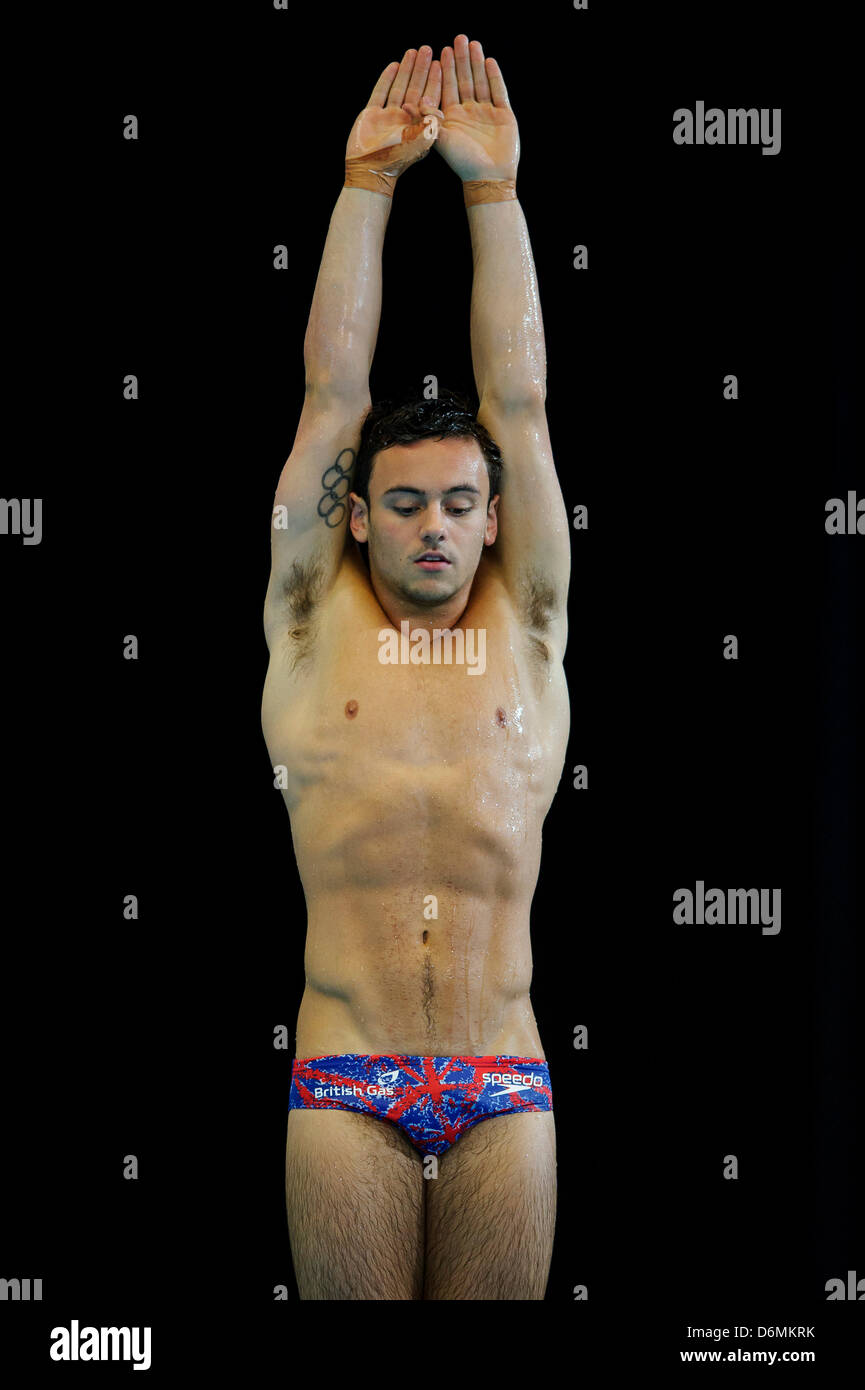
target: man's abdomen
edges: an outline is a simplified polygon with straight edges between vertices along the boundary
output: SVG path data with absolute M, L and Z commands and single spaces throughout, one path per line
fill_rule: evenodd
M 532 966 L 529 933 L 529 902 L 473 895 L 441 876 L 429 875 L 426 882 L 406 883 L 386 894 L 375 888 L 355 889 L 350 895 L 326 892 L 309 905 L 306 953 L 306 988 L 298 1017 L 297 1056 L 339 1052 L 375 1053 L 392 1051 L 421 1055 L 543 1055 L 529 999 Z

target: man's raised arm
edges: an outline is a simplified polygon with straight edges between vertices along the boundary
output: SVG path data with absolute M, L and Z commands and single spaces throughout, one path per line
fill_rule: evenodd
M 265 608 L 266 635 L 306 616 L 326 591 L 337 572 L 346 539 L 350 479 L 364 415 L 369 407 L 369 373 L 378 333 L 382 290 L 382 249 L 394 185 L 403 170 L 429 152 L 436 136 L 440 69 L 428 48 L 407 51 L 401 63 L 392 62 L 382 73 L 365 108 L 354 123 L 346 149 L 345 182 L 331 218 L 304 341 L 305 396 L 295 441 L 276 488 L 272 524 L 272 567 Z
M 500 558 L 505 579 L 533 627 L 551 632 L 563 649 L 566 630 L 565 608 L 570 567 L 570 541 L 567 515 L 555 469 L 546 420 L 546 355 L 539 295 L 528 229 L 515 191 L 520 137 L 498 63 L 484 56 L 481 45 L 458 34 L 453 47 L 442 50 L 442 124 L 436 148 L 462 180 L 473 251 L 473 282 L 471 308 L 471 346 L 479 403 L 478 418 L 501 447 L 504 462 L 498 536 L 493 552 Z

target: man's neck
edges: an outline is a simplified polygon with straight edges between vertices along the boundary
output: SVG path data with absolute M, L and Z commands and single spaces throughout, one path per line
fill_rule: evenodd
M 395 629 L 400 630 L 401 623 L 407 621 L 412 629 L 425 628 L 430 631 L 437 630 L 451 630 L 456 627 L 466 610 L 471 589 L 471 580 L 455 594 L 439 605 L 417 604 L 399 594 L 395 594 L 378 583 L 375 576 L 370 572 L 371 585 L 381 607 Z

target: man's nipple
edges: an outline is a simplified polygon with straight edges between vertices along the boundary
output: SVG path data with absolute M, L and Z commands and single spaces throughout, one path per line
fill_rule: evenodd
M 358 711 L 358 702 L 354 699 L 350 699 L 345 706 L 345 714 L 347 718 L 351 719 L 355 717 Z
M 507 723 L 507 713 L 502 707 L 498 707 L 496 711 L 496 722 L 501 727 L 505 727 Z

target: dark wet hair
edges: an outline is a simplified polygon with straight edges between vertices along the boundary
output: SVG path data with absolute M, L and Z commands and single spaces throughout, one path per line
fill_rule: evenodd
M 489 499 L 499 493 L 503 463 L 500 449 L 484 427 L 478 422 L 467 398 L 446 388 L 441 388 L 436 399 L 418 399 L 414 397 L 398 402 L 383 400 L 371 408 L 363 422 L 351 489 L 362 497 L 369 509 L 369 483 L 376 453 L 393 445 L 407 445 L 424 438 L 475 438 L 485 459 L 490 488 Z

